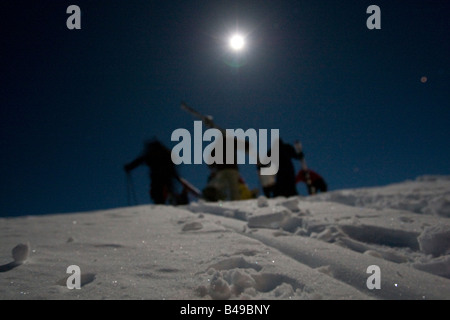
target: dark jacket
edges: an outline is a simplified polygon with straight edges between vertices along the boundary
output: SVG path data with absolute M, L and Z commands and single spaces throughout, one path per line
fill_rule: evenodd
M 279 167 L 278 172 L 276 176 L 276 184 L 274 192 L 274 196 L 283 196 L 287 197 L 299 194 L 296 188 L 296 178 L 295 169 L 292 160 L 295 159 L 301 160 L 303 156 L 303 153 L 297 153 L 295 149 L 292 145 L 284 143 L 280 138 L 279 143 Z
M 143 153 L 132 161 L 124 166 L 124 170 L 128 172 L 144 164 L 148 166 L 150 170 L 151 187 L 150 194 L 155 203 L 164 203 L 167 196 L 170 193 L 174 194 L 174 181 L 178 178 L 178 174 L 175 165 L 172 161 L 171 156 L 171 151 L 159 142 L 157 141 L 152 141 L 146 143 Z

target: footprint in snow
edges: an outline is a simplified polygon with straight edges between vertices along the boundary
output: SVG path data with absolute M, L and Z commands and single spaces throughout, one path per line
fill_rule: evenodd
M 96 274 L 91 273 L 87 273 L 85 274 L 81 274 L 80 277 L 80 283 L 81 287 L 82 287 L 94 281 L 96 276 Z M 67 280 L 69 279 L 70 275 L 69 275 L 64 278 L 60 279 L 56 284 L 64 287 L 67 287 Z

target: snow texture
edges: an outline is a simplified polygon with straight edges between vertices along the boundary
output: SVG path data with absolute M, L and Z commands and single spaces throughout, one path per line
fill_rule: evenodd
M 267 199 L 263 195 L 253 200 L 211 203 L 199 201 L 182 207 L 147 205 L 93 212 L 0 219 L 0 299 L 291 299 L 450 299 L 450 176 L 423 176 L 415 180 L 382 187 L 335 191 L 314 196 Z M 70 265 L 79 265 L 81 272 L 81 289 L 68 289 L 66 285 L 69 275 L 66 271 Z M 379 266 L 380 289 L 368 288 L 369 266 Z

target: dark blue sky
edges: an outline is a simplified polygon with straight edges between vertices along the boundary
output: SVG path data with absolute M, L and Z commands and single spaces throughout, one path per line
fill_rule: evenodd
M 379 1 L 350 0 L 302 1 L 135 1 L 102 0 L 92 1 L 25 1 L 8 0 L 0 2 L 0 64 L 1 70 L 0 125 L 0 216 L 84 211 L 127 206 L 126 181 L 122 166 L 140 153 L 144 139 L 156 136 L 170 148 L 176 144 L 170 141 L 171 132 L 179 127 L 193 130 L 193 117 L 180 109 L 180 102 L 184 100 L 202 112 L 213 115 L 216 123 L 225 128 L 279 129 L 281 137 L 287 142 L 302 140 L 309 166 L 324 176 L 331 190 L 381 185 L 411 179 L 423 174 L 450 174 L 450 146 L 449 142 L 450 96 L 450 2 L 445 0 Z M 228 37 L 235 29 L 247 34 L 247 50 L 238 62 L 225 45 Z M 200 188 L 205 186 L 208 170 L 206 165 L 183 165 L 179 168 L 182 175 Z M 139 203 L 149 203 L 147 168 L 141 167 L 132 173 Z M 82 9 L 81 30 L 68 30 L 66 8 L 74 3 Z M 381 8 L 381 30 L 368 30 L 366 8 L 374 3 Z M 256 171 L 253 165 L 244 165 L 241 170 L 250 187 L 258 187 Z M 298 185 L 300 194 L 306 195 L 305 185 Z

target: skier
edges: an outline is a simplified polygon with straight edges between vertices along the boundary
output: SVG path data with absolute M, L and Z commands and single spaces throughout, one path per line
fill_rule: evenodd
M 211 171 L 208 180 L 208 185 L 202 190 L 203 198 L 208 201 L 229 200 L 235 200 L 246 199 L 249 197 L 256 197 L 256 191 L 254 190 L 250 191 L 240 175 L 237 164 L 237 138 L 228 136 L 227 135 L 225 130 L 215 125 L 211 116 L 204 115 L 195 110 L 184 102 L 182 102 L 180 107 L 203 121 L 207 127 L 218 129 L 222 134 L 222 144 L 223 142 L 222 157 L 223 163 L 214 163 L 208 166 Z M 226 145 L 232 143 L 234 147 L 234 159 L 233 163 L 226 163 Z M 248 154 L 250 150 L 250 143 L 245 140 L 243 149 Z M 216 157 L 212 153 L 211 156 Z
M 240 181 L 241 177 L 239 171 L 237 163 L 237 138 L 227 136 L 225 130 L 219 128 L 214 123 L 211 117 L 204 119 L 205 125 L 211 128 L 217 128 L 222 132 L 223 141 L 222 155 L 223 163 L 214 163 L 209 166 L 211 173 L 208 179 L 208 184 L 203 191 L 204 198 L 209 201 L 228 200 L 242 200 L 242 184 Z M 234 159 L 233 163 L 227 163 L 226 150 L 226 145 L 232 143 L 234 147 Z M 244 151 L 248 152 L 250 147 L 248 141 L 245 141 Z
M 185 204 L 188 202 L 186 190 L 185 190 L 180 194 L 175 193 L 175 180 L 179 180 L 179 178 L 175 165 L 172 161 L 171 156 L 171 151 L 164 146 L 163 144 L 156 140 L 150 140 L 145 142 L 142 154 L 132 161 L 124 165 L 124 171 L 128 174 L 134 169 L 143 164 L 147 165 L 150 170 L 150 178 L 151 182 L 150 189 L 150 196 L 155 204 L 165 204 L 170 201 L 175 202 L 174 204 Z
M 315 193 L 320 192 L 327 192 L 327 184 L 323 178 L 317 173 L 309 169 L 308 169 L 310 180 L 311 178 L 311 184 L 315 191 Z M 307 178 L 306 177 L 306 171 L 304 170 L 300 170 L 297 175 L 296 178 L 296 183 L 301 182 L 306 182 Z M 308 193 L 311 194 L 311 190 L 308 190 Z
M 271 195 L 274 197 L 281 196 L 288 197 L 293 196 L 298 194 L 296 186 L 296 179 L 294 166 L 291 159 L 297 159 L 301 160 L 303 157 L 303 152 L 297 152 L 293 146 L 289 144 L 283 142 L 281 138 L 278 140 L 279 146 L 279 166 L 278 171 L 275 178 L 275 185 L 270 188 L 265 189 L 266 196 Z M 269 156 L 271 151 L 269 150 Z

